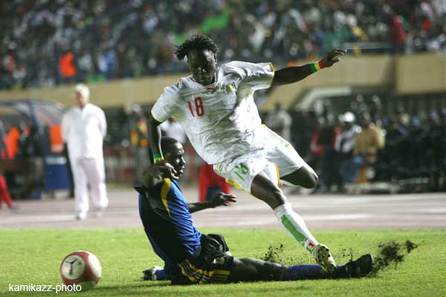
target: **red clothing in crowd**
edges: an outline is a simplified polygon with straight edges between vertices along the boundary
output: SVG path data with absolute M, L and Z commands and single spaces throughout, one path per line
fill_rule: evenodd
M 219 187 L 220 192 L 229 193 L 231 187 L 226 183 L 225 179 L 215 173 L 212 167 L 214 166 L 204 163 L 200 166 L 199 175 L 199 201 L 201 202 L 205 201 L 209 190 L 214 187 Z
M 403 23 L 401 16 L 396 15 L 392 17 L 391 26 L 391 39 L 392 43 L 396 46 L 400 46 L 405 44 L 407 38 L 407 34 L 404 28 Z
M 339 127 L 323 127 L 315 130 L 312 135 L 310 143 L 310 150 L 313 155 L 317 157 L 323 156 L 326 152 L 328 148 L 335 148 L 336 138 L 340 135 L 341 131 Z
M 18 128 L 14 127 L 10 129 L 10 130 L 4 138 L 5 150 L 2 151 L 0 157 L 4 159 L 14 159 L 18 151 L 19 146 L 20 132 Z
M 0 153 L 0 160 L 5 159 L 14 159 L 16 154 L 18 150 L 18 143 L 20 136 L 20 132 L 18 128 L 13 127 L 0 141 L 2 141 L 4 145 L 4 149 Z M 14 208 L 11 196 L 10 197 L 8 186 L 0 168 L 0 209 L 2 205 L 2 202 L 6 203 L 9 208 Z
M 65 78 L 70 78 L 75 76 L 77 72 L 76 65 L 75 67 L 74 61 L 75 57 L 73 53 L 72 52 L 68 52 L 66 53 L 60 57 L 59 62 L 59 71 L 62 77 Z
M 2 202 L 4 202 L 7 204 L 9 208 L 13 208 L 13 205 L 11 197 L 9 193 L 8 187 L 5 179 L 3 175 L 0 175 L 0 209 L 1 207 Z

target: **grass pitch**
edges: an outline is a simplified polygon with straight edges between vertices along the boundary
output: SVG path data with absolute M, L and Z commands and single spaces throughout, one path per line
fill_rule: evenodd
M 418 244 L 418 248 L 411 252 L 401 264 L 389 267 L 374 277 L 345 280 L 322 280 L 283 282 L 240 283 L 236 284 L 214 285 L 171 286 L 166 282 L 141 281 L 142 270 L 162 263 L 153 253 L 141 229 L 54 230 L 34 229 L 36 230 L 0 230 L 0 296 L 55 296 L 56 292 L 9 292 L 9 285 L 31 284 L 50 285 L 60 284 L 58 270 L 61 260 L 70 252 L 82 249 L 93 252 L 101 260 L 103 268 L 103 277 L 96 288 L 90 291 L 79 293 L 66 292 L 58 294 L 65 295 L 80 294 L 80 296 L 220 296 L 272 296 L 276 297 L 293 296 L 405 296 L 446 296 L 446 230 L 426 230 L 406 231 L 402 230 L 380 231 L 328 231 L 314 232 L 318 239 L 331 247 L 338 262 L 342 263 L 349 260 L 351 254 L 356 257 L 369 252 L 377 255 L 379 243 L 391 241 L 403 242 L 409 240 Z M 313 263 L 311 257 L 280 230 L 242 229 L 204 229 L 204 233 L 220 233 L 224 235 L 233 254 L 240 257 L 264 257 L 270 247 L 285 246 L 274 256 L 287 264 Z

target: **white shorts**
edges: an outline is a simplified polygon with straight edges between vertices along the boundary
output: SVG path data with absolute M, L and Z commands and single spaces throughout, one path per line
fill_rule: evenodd
M 264 125 L 257 135 L 257 139 L 263 143 L 263 148 L 239 156 L 233 159 L 214 164 L 214 170 L 223 177 L 226 178 L 227 182 L 237 188 L 250 192 L 252 182 L 255 176 L 261 173 L 265 175 L 277 185 L 280 178 L 289 174 L 300 168 L 306 164 L 290 143 Z

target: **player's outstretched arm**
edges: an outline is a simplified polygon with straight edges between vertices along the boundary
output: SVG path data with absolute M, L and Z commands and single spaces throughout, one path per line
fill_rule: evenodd
M 326 56 L 317 62 L 303 65 L 299 66 L 288 67 L 275 71 L 272 86 L 275 86 L 297 82 L 305 78 L 315 72 L 323 68 L 330 67 L 339 61 L 339 57 L 345 54 L 347 52 L 342 49 L 334 49 L 329 52 Z
M 220 193 L 216 195 L 209 201 L 192 203 L 188 203 L 189 212 L 192 213 L 202 210 L 210 208 L 213 208 L 221 206 L 227 206 L 231 204 L 236 202 L 236 196 L 232 194 L 228 194 L 221 192 Z

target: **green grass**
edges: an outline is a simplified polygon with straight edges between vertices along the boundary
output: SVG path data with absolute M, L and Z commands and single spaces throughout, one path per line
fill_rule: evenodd
M 325 280 L 282 282 L 245 283 L 221 285 L 169 286 L 167 282 L 144 282 L 139 280 L 142 270 L 152 266 L 161 264 L 150 248 L 142 230 L 138 229 L 60 230 L 40 230 L 0 230 L 0 296 L 54 296 L 56 293 L 32 292 L 8 292 L 8 284 L 60 284 L 58 269 L 63 257 L 70 252 L 81 249 L 88 250 L 97 255 L 103 266 L 103 278 L 94 290 L 78 293 L 82 296 L 239 296 L 247 297 L 252 296 L 356 296 L 446 296 L 446 230 L 424 230 L 408 231 L 400 230 L 384 231 L 380 230 L 370 231 L 334 231 L 314 232 L 318 239 L 331 247 L 339 263 L 347 261 L 352 248 L 354 257 L 367 252 L 377 253 L 378 243 L 392 240 L 403 241 L 409 239 L 419 245 L 397 269 L 391 267 L 375 277 L 346 280 Z M 311 257 L 301 248 L 295 245 L 284 232 L 277 230 L 247 229 L 203 229 L 207 233 L 211 232 L 224 234 L 234 256 L 245 256 L 262 257 L 270 245 L 277 246 L 284 243 L 284 251 L 281 257 L 285 262 L 312 263 Z M 68 296 L 74 293 L 59 293 Z

